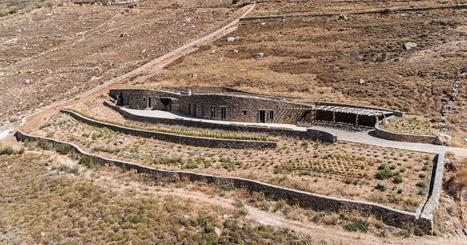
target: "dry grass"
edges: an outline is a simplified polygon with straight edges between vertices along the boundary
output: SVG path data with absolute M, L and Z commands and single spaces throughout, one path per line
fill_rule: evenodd
M 158 132 L 174 134 L 190 136 L 213 138 L 228 139 L 245 140 L 268 141 L 274 141 L 278 140 L 263 134 L 253 133 L 248 134 L 242 133 L 231 132 L 223 130 L 210 130 L 206 129 L 171 126 L 159 124 L 153 124 L 143 123 L 132 121 L 127 120 L 121 121 L 114 121 L 106 120 L 101 118 L 97 118 L 84 112 L 69 108 L 68 110 L 72 111 L 78 114 L 96 121 L 131 128 Z
M 4 185 L 0 190 L 0 204 L 2 208 L 0 219 L 0 243 L 47 243 L 56 242 L 69 244 L 82 243 L 129 243 L 137 244 L 160 243 L 166 244 L 183 243 L 187 244 L 210 243 L 240 243 L 247 240 L 252 242 L 261 243 L 279 242 L 284 243 L 302 243 L 300 237 L 288 230 L 279 230 L 269 226 L 247 223 L 241 218 L 234 218 L 235 209 L 225 209 L 211 204 L 201 205 L 174 196 L 142 195 L 135 196 L 137 190 L 119 191 L 115 188 L 107 189 L 93 182 L 102 176 L 85 177 L 86 171 L 77 174 L 63 170 L 69 168 L 59 164 L 64 160 L 44 152 L 40 154 L 30 153 L 19 156 L 0 156 L 0 176 Z M 120 174 L 123 180 L 129 181 L 130 174 Z
M 96 153 L 107 157 L 136 162 L 161 169 L 174 170 L 186 169 L 197 172 L 227 176 L 234 176 L 247 178 L 317 193 L 352 199 L 373 201 L 393 207 L 414 211 L 426 195 L 431 173 L 433 156 L 428 154 L 341 142 L 333 144 L 279 138 L 277 149 L 251 150 L 215 149 L 181 145 L 126 135 L 114 132 L 108 129 L 89 126 L 62 114 L 56 114 L 37 134 L 75 143 L 87 151 Z M 378 179 L 376 174 L 385 169 L 384 178 Z M 384 191 L 375 188 L 380 185 L 384 185 Z
M 422 135 L 433 135 L 441 127 L 439 123 L 434 120 L 436 119 L 430 119 L 418 116 L 411 115 L 409 116 L 397 117 L 393 117 L 387 120 L 387 123 L 381 125 L 381 128 L 394 132 L 401 133 L 413 134 Z

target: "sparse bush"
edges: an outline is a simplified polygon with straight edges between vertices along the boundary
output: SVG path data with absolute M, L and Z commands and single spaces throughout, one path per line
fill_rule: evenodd
M 52 170 L 57 170 L 63 172 L 69 173 L 74 175 L 78 175 L 79 173 L 79 169 L 76 167 L 70 168 L 69 166 L 65 165 L 62 164 L 57 167 L 52 168 Z
M 377 184 L 375 188 L 375 189 L 379 190 L 383 192 L 387 189 L 386 188 L 385 186 L 381 184 Z
M 346 179 L 345 177 L 344 183 L 347 184 L 351 184 L 353 181 L 353 179 L 348 177 Z
M 399 184 L 402 183 L 403 180 L 401 176 L 400 175 L 396 175 L 393 180 L 394 185 L 395 184 Z
M 367 232 L 369 228 L 369 224 L 367 221 L 359 219 L 359 220 L 353 222 L 345 225 L 344 228 L 345 229 L 349 231 L 356 232 L 358 231 Z
M 378 169 L 379 169 L 375 176 L 376 178 L 382 180 L 390 178 L 394 175 L 393 174 L 389 168 L 386 164 L 382 164 Z
M 420 181 L 421 182 L 417 182 L 416 186 L 420 188 L 424 188 L 423 189 L 427 187 L 425 183 Z
M 10 155 L 15 154 L 15 150 L 10 146 L 6 146 L 0 149 L 0 155 Z

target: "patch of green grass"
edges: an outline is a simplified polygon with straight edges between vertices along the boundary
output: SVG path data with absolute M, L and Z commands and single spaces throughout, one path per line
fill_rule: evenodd
M 360 219 L 358 220 L 348 224 L 344 225 L 344 229 L 349 230 L 347 231 L 358 232 L 356 231 L 368 232 L 369 227 L 369 223 L 367 221 Z

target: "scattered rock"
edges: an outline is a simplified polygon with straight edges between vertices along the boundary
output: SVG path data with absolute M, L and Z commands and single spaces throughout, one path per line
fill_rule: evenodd
M 114 144 L 115 146 L 122 145 L 123 144 L 123 140 L 121 139 L 117 139 L 115 143 Z
M 124 38 L 122 37 L 128 37 L 129 36 L 128 33 L 121 33 L 120 36 L 120 37 Z
M 339 14 L 338 20 L 347 20 L 347 16 L 343 14 Z
M 361 79 L 359 80 L 359 84 L 363 85 L 364 84 L 366 83 L 365 80 Z
M 216 50 L 212 50 L 211 53 L 211 54 L 215 54 L 217 51 Z
M 196 73 L 194 73 L 190 76 L 195 79 L 198 77 L 198 74 Z
M 257 59 L 262 58 L 264 57 L 264 53 L 260 52 L 261 53 L 257 53 L 252 56 Z
M 415 42 L 407 42 L 403 44 L 403 48 L 406 50 L 409 50 L 418 46 Z
M 234 49 L 229 51 L 231 52 L 229 53 L 233 54 L 237 54 L 239 51 L 236 49 Z
M 464 235 L 467 236 L 467 228 L 464 228 L 463 231 Z
M 33 81 L 31 79 L 27 79 L 23 82 L 26 84 L 29 84 Z
M 442 145 L 444 145 L 450 142 L 451 141 L 451 137 L 445 133 L 440 131 L 439 131 L 434 135 L 438 138 L 436 138 L 436 143 Z
M 217 227 L 214 228 L 214 231 L 218 237 L 219 236 L 222 234 L 221 230 Z
M 234 41 L 239 38 L 237 37 L 229 37 L 228 36 L 227 41 L 230 42 Z
M 265 25 L 267 23 L 263 22 L 262 21 L 261 25 Z

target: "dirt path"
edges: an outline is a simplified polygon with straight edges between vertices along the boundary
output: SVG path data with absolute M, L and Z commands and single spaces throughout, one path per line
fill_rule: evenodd
M 219 29 L 207 35 L 188 43 L 133 70 L 127 73 L 110 80 L 94 88 L 72 98 L 45 107 L 25 117 L 20 121 L 1 127 L 0 128 L 0 145 L 3 139 L 16 130 L 21 130 L 25 132 L 30 132 L 36 129 L 53 114 L 57 113 L 60 109 L 74 104 L 83 102 L 107 92 L 111 88 L 115 86 L 120 86 L 129 78 L 142 73 L 153 74 L 180 57 L 188 54 L 196 50 L 198 46 L 213 40 L 215 40 L 235 30 L 236 26 L 239 22 L 239 20 L 249 14 L 254 9 L 255 3 L 244 7 L 240 10 L 243 14 L 226 25 Z

